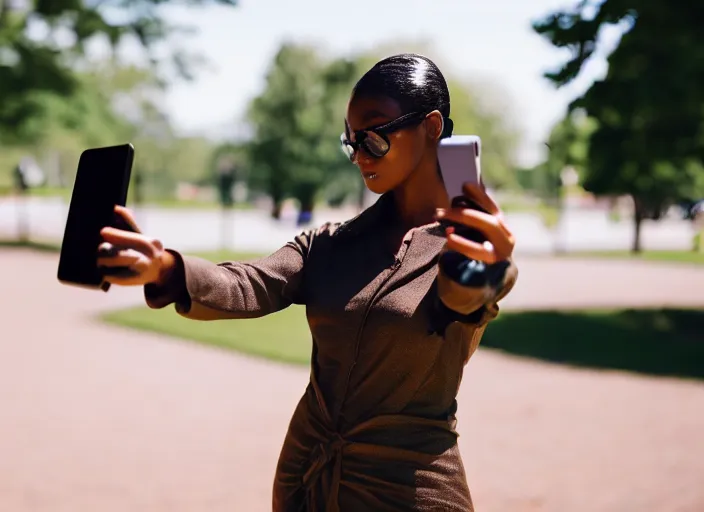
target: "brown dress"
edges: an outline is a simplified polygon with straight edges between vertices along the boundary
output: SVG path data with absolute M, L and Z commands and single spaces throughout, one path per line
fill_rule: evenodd
M 273 254 L 253 262 L 215 264 L 184 255 L 185 290 L 146 288 L 147 304 L 156 309 L 175 302 L 177 311 L 186 317 L 203 320 L 258 317 L 281 310 L 291 304 L 304 304 L 313 339 L 311 380 L 292 417 L 276 471 L 273 493 L 274 512 L 325 511 L 357 512 L 376 511 L 473 511 L 455 429 L 456 397 L 466 362 L 476 349 L 487 322 L 498 314 L 497 301 L 511 289 L 517 274 L 514 264 L 509 265 L 501 291 L 463 287 L 438 272 L 438 257 L 445 244 L 444 232 L 437 223 L 414 229 L 407 233 L 397 254 L 388 251 L 388 230 L 395 220 L 392 197 L 386 194 L 373 206 L 346 224 L 330 224 L 304 233 Z

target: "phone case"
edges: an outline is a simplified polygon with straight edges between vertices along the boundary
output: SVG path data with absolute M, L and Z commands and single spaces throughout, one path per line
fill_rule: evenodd
M 438 150 L 438 160 L 443 181 L 450 200 L 463 195 L 462 187 L 465 182 L 479 183 L 481 179 L 481 138 L 473 135 L 460 135 L 441 140 Z
M 101 241 L 100 230 L 104 227 L 114 224 L 114 206 L 119 205 L 125 206 L 134 156 L 134 147 L 130 144 L 123 145 L 89 149 L 83 152 L 80 158 L 67 218 L 58 266 L 57 279 L 64 284 L 108 291 L 110 285 L 104 281 L 103 272 L 97 267 L 98 247 Z
M 464 136 L 459 135 L 442 140 L 438 149 L 438 157 L 442 178 L 453 207 L 471 208 L 480 211 L 484 211 L 481 207 L 465 197 L 462 188 L 466 182 L 481 183 L 481 140 L 479 136 L 468 135 Z M 467 227 L 446 221 L 440 223 L 446 227 L 453 227 L 458 235 L 473 241 L 481 242 L 485 241 L 485 237 L 478 231 Z

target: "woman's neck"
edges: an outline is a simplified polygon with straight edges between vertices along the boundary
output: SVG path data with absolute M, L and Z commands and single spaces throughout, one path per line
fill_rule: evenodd
M 395 207 L 399 219 L 405 231 L 420 226 L 433 223 L 437 208 L 449 208 L 450 202 L 437 169 L 437 161 L 434 157 L 427 162 L 422 162 L 419 166 L 400 187 L 393 191 Z

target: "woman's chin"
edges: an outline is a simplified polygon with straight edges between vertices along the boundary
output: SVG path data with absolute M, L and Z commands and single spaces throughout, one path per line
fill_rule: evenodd
M 368 190 L 376 194 L 383 194 L 389 191 L 388 185 L 384 184 L 383 180 L 379 180 L 379 177 L 373 178 L 365 178 L 365 184 Z

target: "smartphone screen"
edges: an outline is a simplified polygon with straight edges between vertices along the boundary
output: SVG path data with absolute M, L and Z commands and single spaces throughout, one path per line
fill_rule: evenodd
M 441 141 L 438 150 L 438 158 L 442 176 L 448 196 L 452 199 L 463 195 L 462 187 L 465 182 L 479 183 L 481 173 L 480 166 L 480 155 L 481 141 L 478 136 L 454 136 Z
M 134 147 L 130 144 L 116 146 L 90 149 L 83 152 L 80 158 L 69 208 L 61 250 L 58 272 L 58 280 L 64 283 L 98 288 L 104 283 L 102 273 L 97 266 L 97 250 L 101 240 L 100 231 L 105 227 L 114 224 L 114 205 L 125 205 L 134 155 Z

